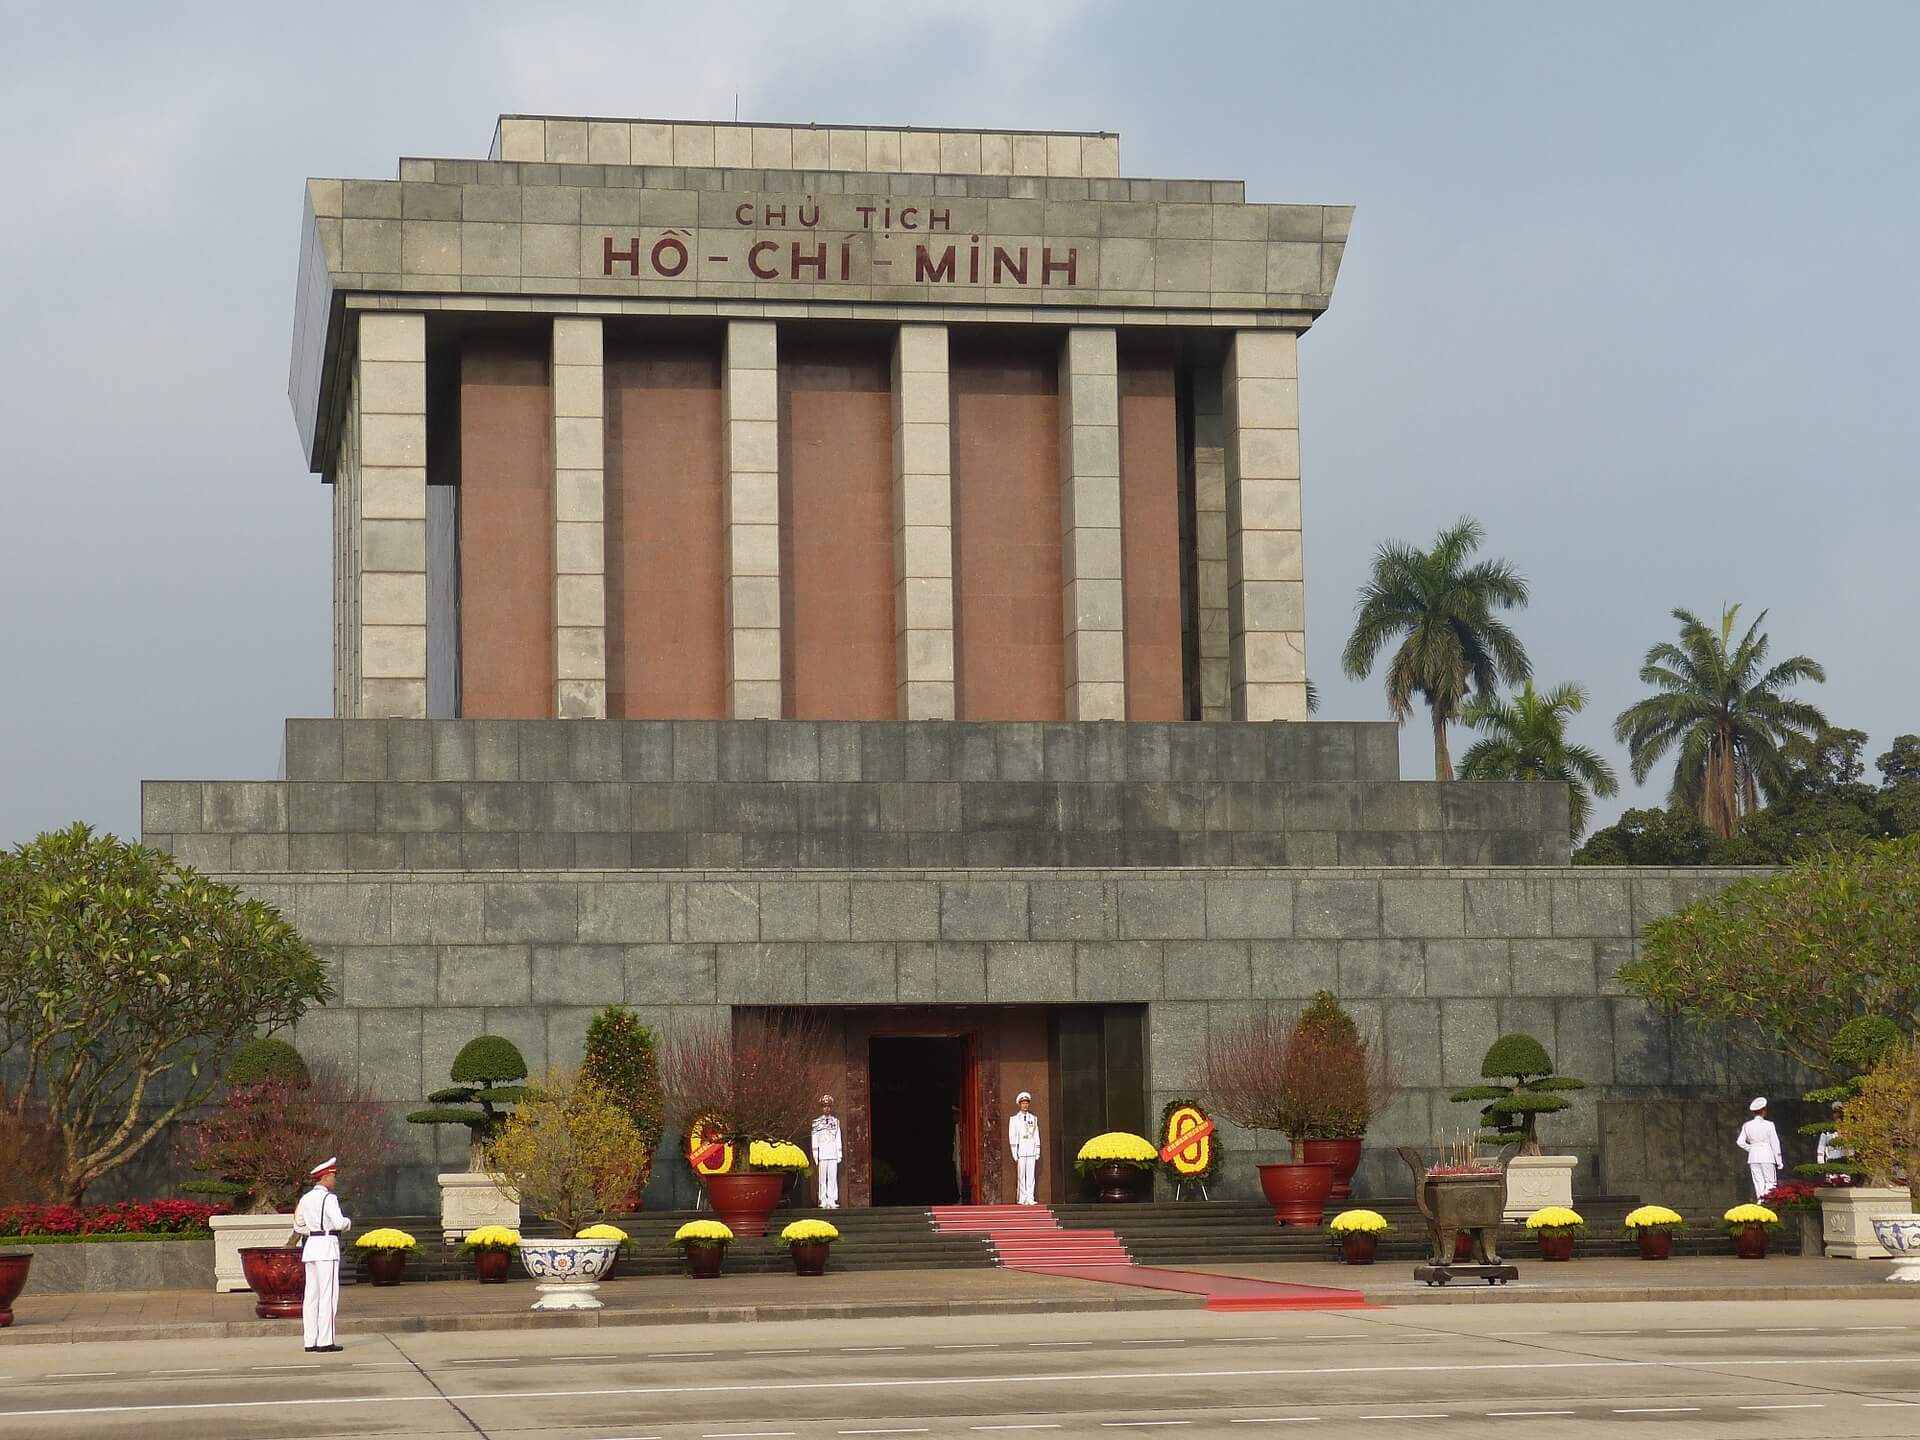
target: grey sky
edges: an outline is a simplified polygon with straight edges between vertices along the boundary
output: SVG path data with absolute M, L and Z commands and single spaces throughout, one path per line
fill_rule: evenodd
M 283 717 L 330 712 L 327 491 L 302 465 L 284 392 L 302 178 L 311 175 L 392 177 L 398 155 L 480 156 L 499 111 L 726 118 L 765 120 L 1119 130 L 1125 174 L 1246 178 L 1251 200 L 1359 206 L 1333 308 L 1301 346 L 1310 666 L 1330 717 L 1383 715 L 1380 684 L 1343 681 L 1336 660 L 1372 547 L 1388 535 L 1419 541 L 1467 511 L 1535 585 L 1520 627 L 1543 681 L 1580 680 L 1594 693 L 1582 735 L 1626 765 L 1608 736 L 1647 645 L 1672 633 L 1669 608 L 1768 607 L 1776 654 L 1811 653 L 1831 676 L 1813 695 L 1835 721 L 1870 731 L 1875 755 L 1896 733 L 1920 729 L 1920 666 L 1913 661 L 1920 246 L 1920 7 L 1752 5 L 987 5 L 655 5 L 38 6 L 9 20 L 0 96 L 13 158 L 0 223 L 0 844 L 76 818 L 135 833 L 139 779 L 272 777 Z M 1404 774 L 1432 774 L 1427 731 L 1404 732 Z

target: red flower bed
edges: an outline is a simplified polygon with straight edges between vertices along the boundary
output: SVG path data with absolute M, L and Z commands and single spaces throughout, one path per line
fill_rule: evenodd
M 211 1215 L 226 1213 L 226 1207 L 194 1201 L 160 1200 L 152 1201 L 127 1201 L 83 1208 L 64 1204 L 34 1204 L 0 1207 L 0 1238 L 33 1235 L 147 1234 L 207 1231 Z
M 1777 1213 L 1783 1209 L 1810 1211 L 1818 1207 L 1820 1186 L 1801 1181 L 1787 1181 L 1778 1185 L 1764 1196 L 1761 1203 Z

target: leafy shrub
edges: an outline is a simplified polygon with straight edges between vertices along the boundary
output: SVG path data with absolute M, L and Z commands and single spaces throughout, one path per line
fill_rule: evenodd
M 592 1218 L 614 1210 L 627 1194 L 646 1148 L 626 1109 L 592 1082 L 554 1072 L 528 1093 L 486 1149 L 488 1171 L 500 1185 L 518 1195 L 521 1205 L 531 1213 L 559 1224 L 568 1235 L 576 1234 Z
M 1841 1132 L 1875 1185 L 1888 1185 L 1904 1174 L 1915 1210 L 1920 1210 L 1920 1044 L 1906 1042 L 1884 1056 L 1861 1081 L 1858 1095 L 1846 1102 L 1841 1115 Z
M 231 1086 L 243 1086 L 269 1082 L 278 1082 L 301 1089 L 311 1083 L 311 1074 L 304 1059 L 291 1043 L 274 1037 L 257 1037 L 241 1047 L 229 1063 L 225 1080 Z
M 1519 1142 L 1520 1154 L 1532 1156 L 1541 1154 L 1537 1130 L 1538 1116 L 1568 1109 L 1569 1103 L 1558 1092 L 1585 1088 L 1582 1080 L 1553 1074 L 1552 1060 L 1540 1041 L 1528 1035 L 1516 1033 L 1499 1037 L 1488 1050 L 1481 1067 L 1483 1077 L 1494 1083 L 1455 1090 L 1449 1100 L 1458 1103 L 1481 1103 L 1482 1133 L 1478 1138 L 1485 1143 L 1503 1146 Z
M 654 1031 L 624 1007 L 610 1006 L 593 1015 L 587 1029 L 581 1074 L 626 1108 L 647 1149 L 647 1157 L 635 1179 L 634 1191 L 644 1190 L 651 1172 L 654 1152 L 664 1128 L 666 1104 Z
M 1202 1084 L 1214 1109 L 1234 1122 L 1252 1130 L 1278 1130 L 1296 1146 L 1303 1140 L 1359 1137 L 1395 1087 L 1381 1052 L 1355 1030 L 1349 1032 L 1337 1024 L 1261 1010 L 1241 1020 L 1209 1028 L 1201 1063 Z
M 515 1045 L 504 1037 L 484 1034 L 467 1043 L 453 1060 L 449 1075 L 454 1084 L 428 1094 L 429 1107 L 410 1113 L 406 1118 L 410 1124 L 463 1125 L 469 1130 L 469 1170 L 476 1173 L 486 1169 L 485 1147 L 496 1136 L 507 1117 L 506 1107 L 519 1103 L 527 1094 L 526 1087 L 517 1083 L 527 1078 L 528 1066 Z
M 322 1062 L 312 1067 L 310 1084 L 271 1080 L 237 1086 L 185 1128 L 178 1142 L 187 1164 L 200 1176 L 180 1188 L 226 1197 L 252 1214 L 287 1211 L 310 1184 L 309 1170 L 318 1159 L 336 1155 L 347 1170 L 364 1173 L 391 1160 L 396 1140 L 384 1108 L 371 1100 L 335 1066 Z

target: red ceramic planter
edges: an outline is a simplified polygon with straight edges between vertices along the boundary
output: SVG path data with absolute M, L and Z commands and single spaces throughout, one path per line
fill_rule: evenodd
M 382 1287 L 399 1285 L 403 1277 L 408 1253 L 403 1250 L 371 1250 L 363 1251 L 370 1285 Z
M 831 1242 L 825 1241 L 793 1243 L 790 1247 L 796 1275 L 801 1276 L 820 1276 L 824 1274 L 828 1262 Z
M 1290 1164 L 1267 1164 L 1258 1166 L 1263 1193 L 1273 1209 L 1277 1223 L 1315 1226 L 1320 1225 L 1333 1183 L 1333 1165 L 1324 1162 L 1314 1163 L 1297 1162 Z
M 1151 1173 L 1129 1164 L 1111 1164 L 1099 1166 L 1090 1172 L 1090 1177 L 1096 1188 L 1096 1200 L 1106 1203 L 1132 1203 L 1142 1199 L 1142 1191 Z
M 787 1179 L 784 1174 L 743 1173 L 708 1176 L 706 1183 L 715 1217 L 728 1226 L 736 1238 L 765 1236 L 772 1212 L 778 1204 Z
M 475 1278 L 482 1283 L 503 1283 L 510 1277 L 512 1253 L 507 1250 L 474 1250 L 472 1255 Z
M 1769 1234 L 1766 1226 L 1752 1225 L 1734 1233 L 1734 1237 L 1737 1257 L 1743 1259 L 1760 1259 L 1766 1256 L 1769 1243 Z
M 1378 1246 L 1378 1235 L 1371 1233 L 1350 1233 L 1340 1237 L 1344 1263 L 1355 1265 L 1369 1265 L 1374 1263 Z
M 1542 1233 L 1538 1237 L 1542 1261 L 1570 1261 L 1572 1257 L 1575 1237 L 1571 1234 L 1550 1234 Z
M 1351 1180 L 1361 1159 L 1362 1137 L 1336 1139 L 1306 1140 L 1302 1142 L 1300 1159 L 1309 1163 L 1330 1163 L 1333 1167 L 1333 1183 L 1329 1198 L 1334 1201 L 1351 1198 Z
M 726 1250 L 726 1244 L 705 1244 L 683 1243 L 683 1251 L 689 1275 L 693 1278 L 716 1278 L 720 1276 Z
M 256 1296 L 256 1315 L 261 1318 L 301 1318 L 304 1294 L 305 1270 L 300 1250 L 281 1247 L 247 1247 L 240 1250 L 243 1275 Z
M 0 1253 L 0 1329 L 9 1326 L 13 1320 L 12 1305 L 26 1284 L 33 1257 L 31 1252 Z
M 1673 1236 L 1671 1230 L 1663 1228 L 1642 1228 L 1635 1231 L 1640 1258 L 1647 1260 L 1666 1260 L 1670 1255 Z

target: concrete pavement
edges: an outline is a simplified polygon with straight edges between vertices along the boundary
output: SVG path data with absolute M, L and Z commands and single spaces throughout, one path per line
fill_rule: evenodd
M 1512 1435 L 1517 1440 L 1559 1440 L 1617 1433 L 1638 1440 L 1793 1436 L 1908 1437 L 1920 1430 L 1920 1307 L 1801 1301 L 1718 1303 L 1667 1301 L 1605 1305 L 1459 1306 L 1306 1314 L 1222 1315 L 1191 1311 L 1040 1317 L 967 1317 L 691 1325 L 662 1329 L 350 1337 L 341 1356 L 308 1356 L 290 1339 L 19 1347 L 0 1352 L 0 1433 L 56 1440 L 125 1436 L 148 1440 L 260 1440 L 400 1434 L 534 1440 L 822 1440 L 861 1435 L 1102 1435 L 1143 1428 L 1199 1436 L 1249 1436 L 1296 1428 L 1345 1437 Z

